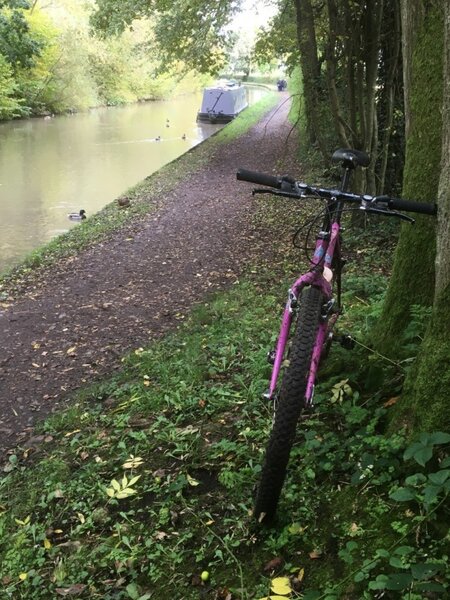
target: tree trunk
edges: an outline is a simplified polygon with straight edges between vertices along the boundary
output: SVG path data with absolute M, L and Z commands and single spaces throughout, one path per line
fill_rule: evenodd
M 411 113 L 411 103 L 410 98 L 412 86 L 412 74 L 413 52 L 415 44 L 416 36 L 424 20 L 425 12 L 425 1 L 401 0 L 402 41 L 403 74 L 404 82 L 405 125 L 405 130 L 406 140 L 409 136 Z
M 363 52 L 365 77 L 364 104 L 365 120 L 366 125 L 365 136 L 362 142 L 364 149 L 371 153 L 371 163 L 367 172 L 368 187 L 367 191 L 370 193 L 375 193 L 375 167 L 377 160 L 377 153 L 378 149 L 374 137 L 377 133 L 375 128 L 376 124 L 376 88 L 378 69 L 381 24 L 383 11 L 383 0 L 372 0 L 368 2 L 367 9 L 364 14 L 365 21 L 362 35 L 365 43 L 365 47 Z
M 415 21 L 415 26 L 411 28 L 409 21 L 403 35 L 407 91 L 407 110 L 408 134 L 404 175 L 403 196 L 407 198 L 432 202 L 437 199 L 442 143 L 442 106 L 443 4 L 445 0 L 404 0 L 403 14 L 422 15 L 422 22 Z M 433 301 L 436 224 L 433 218 L 418 215 L 415 226 L 403 225 L 395 256 L 393 272 L 382 314 L 374 333 L 374 341 L 379 351 L 395 356 L 401 344 L 403 332 L 410 319 L 410 305 L 430 306 Z
M 335 129 L 340 145 L 347 148 L 351 145 L 347 136 L 346 127 L 346 120 L 341 111 L 338 92 L 338 88 L 336 80 L 336 68 L 337 64 L 336 55 L 337 38 L 339 30 L 338 17 L 338 12 L 336 4 L 334 0 L 328 0 L 327 4 L 328 8 L 329 32 L 326 53 L 326 71 L 328 88 L 330 99 L 330 106 Z
M 391 13 L 389 14 L 390 22 L 389 33 L 384 45 L 385 51 L 385 63 L 387 63 L 387 71 L 384 83 L 385 114 L 381 148 L 379 153 L 380 159 L 380 166 L 378 174 L 377 194 L 382 194 L 384 189 L 388 160 L 389 152 L 389 148 L 394 120 L 394 110 L 396 97 L 394 84 L 398 68 L 400 56 L 401 35 L 399 5 L 397 0 L 390 7 Z
M 450 371 L 448 364 L 450 353 L 450 191 L 449 183 L 450 179 L 450 4 L 444 1 L 445 18 L 444 23 L 444 35 L 445 47 L 443 80 L 444 86 L 442 147 L 442 159 L 438 198 L 439 209 L 436 266 L 436 284 L 432 318 L 419 354 L 416 367 L 406 382 L 403 401 L 404 407 L 414 415 L 415 430 L 450 430 Z
M 329 152 L 327 147 L 321 130 L 320 107 L 320 98 L 318 92 L 321 85 L 321 81 L 320 66 L 318 58 L 314 18 L 312 7 L 310 0 L 295 0 L 298 42 L 300 53 L 300 60 L 304 87 L 303 85 L 305 104 L 305 108 L 308 130 L 311 142 L 317 142 L 320 150 L 325 160 L 329 162 Z

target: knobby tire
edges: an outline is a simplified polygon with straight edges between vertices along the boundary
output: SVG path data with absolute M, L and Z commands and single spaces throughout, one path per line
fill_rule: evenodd
M 320 321 L 322 307 L 325 301 L 324 295 L 318 288 L 308 287 L 303 290 L 300 296 L 297 321 L 289 355 L 289 364 L 284 371 L 279 396 L 275 404 L 274 419 L 255 500 L 254 517 L 260 522 L 270 522 L 274 517 L 285 478 L 290 452 L 294 442 L 297 422 L 304 407 L 304 400 L 313 349 Z

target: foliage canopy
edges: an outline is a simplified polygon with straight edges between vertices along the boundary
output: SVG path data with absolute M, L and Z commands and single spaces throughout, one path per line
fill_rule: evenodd
M 203 73 L 217 72 L 225 63 L 225 52 L 231 42 L 231 33 L 226 27 L 242 3 L 241 0 L 218 0 L 212 3 L 205 0 L 176 0 L 172 3 L 165 0 L 128 0 L 124 2 L 117 0 L 97 0 L 97 9 L 90 20 L 95 29 L 104 35 L 119 34 L 131 27 L 136 19 L 149 18 L 155 23 L 154 32 L 153 47 L 165 68 L 175 65 L 180 61 Z
M 14 69 L 20 68 L 28 68 L 33 67 L 45 44 L 43 40 L 34 35 L 25 16 L 24 11 L 29 9 L 29 3 L 25 0 L 0 0 L 0 52 Z

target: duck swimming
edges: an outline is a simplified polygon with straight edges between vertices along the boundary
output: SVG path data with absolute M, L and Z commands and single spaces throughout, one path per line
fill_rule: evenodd
M 87 218 L 86 217 L 85 210 L 82 209 L 78 212 L 80 213 L 70 213 L 68 216 L 69 219 L 72 220 L 76 221 L 80 221 Z
M 155 139 L 155 141 L 161 141 L 161 136 L 157 136 Z

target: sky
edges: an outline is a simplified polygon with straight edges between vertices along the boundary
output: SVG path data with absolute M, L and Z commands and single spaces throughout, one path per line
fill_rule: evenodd
M 277 12 L 277 7 L 273 5 L 270 1 L 264 2 L 264 0 L 243 0 L 242 5 L 242 9 L 239 14 L 237 14 L 233 20 L 233 26 L 240 29 L 246 29 L 250 27 L 253 29 L 257 29 L 263 25 L 265 25 L 270 18 Z

